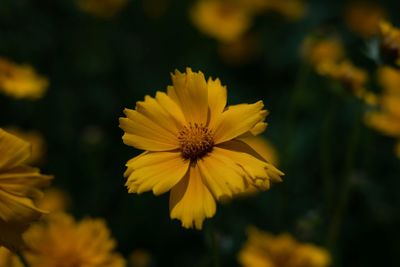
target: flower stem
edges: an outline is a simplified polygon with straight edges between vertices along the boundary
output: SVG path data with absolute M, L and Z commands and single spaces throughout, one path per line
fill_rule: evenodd
M 213 267 L 219 267 L 220 265 L 219 253 L 219 249 L 217 237 L 215 229 L 212 223 L 211 222 L 208 228 L 207 226 L 208 237 L 209 239 L 212 256 Z
M 24 267 L 30 267 L 30 266 L 23 254 L 19 251 L 17 251 L 16 254 L 20 261 Z
M 334 215 L 330 226 L 328 230 L 327 246 L 332 250 L 335 246 L 340 232 L 341 225 L 347 209 L 349 199 L 351 194 L 352 188 L 351 173 L 354 163 L 355 156 L 357 148 L 359 136 L 361 129 L 361 118 L 362 110 L 359 106 L 355 118 L 354 127 L 352 131 L 351 135 L 348 141 L 348 146 L 345 161 L 345 167 L 343 176 L 344 178 L 343 183 L 338 200 L 337 204 L 334 211 Z

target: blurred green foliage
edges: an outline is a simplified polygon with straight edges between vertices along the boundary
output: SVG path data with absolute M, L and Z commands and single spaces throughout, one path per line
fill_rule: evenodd
M 299 51 L 303 38 L 318 31 L 333 32 L 342 36 L 349 55 L 354 61 L 372 71 L 377 64 L 366 55 L 367 42 L 351 34 L 345 27 L 341 16 L 345 1 L 308 1 L 308 10 L 305 18 L 297 22 L 289 22 L 274 14 L 256 17 L 252 30 L 260 37 L 262 51 L 258 57 L 243 66 L 231 66 L 222 62 L 217 53 L 217 42 L 201 34 L 191 23 L 187 12 L 193 1 L 170 0 L 164 14 L 156 19 L 147 16 L 143 8 L 143 0 L 131 0 L 118 16 L 109 20 L 94 17 L 79 10 L 72 0 L 1 0 L 0 5 L 0 56 L 22 63 L 30 63 L 51 81 L 47 96 L 38 101 L 16 100 L 0 95 L 0 126 L 13 125 L 42 132 L 47 142 L 48 156 L 42 172 L 56 175 L 54 184 L 70 193 L 74 202 L 72 213 L 79 218 L 86 216 L 105 218 L 119 244 L 118 249 L 125 255 L 138 248 L 146 249 L 154 256 L 154 266 L 211 266 L 212 256 L 208 227 L 216 232 L 222 266 L 237 266 L 236 255 L 245 239 L 245 230 L 250 224 L 274 233 L 290 232 L 300 239 L 328 246 L 328 240 L 336 240 L 332 248 L 335 258 L 335 266 L 400 266 L 398 255 L 400 248 L 400 197 L 397 191 L 400 186 L 400 165 L 393 153 L 394 141 L 365 126 L 362 121 L 365 106 L 342 88 L 335 90 L 331 82 L 317 75 L 300 60 Z M 147 94 L 154 95 L 157 90 L 163 90 L 171 83 L 169 75 L 174 69 L 183 70 L 188 66 L 203 71 L 206 76 L 219 77 L 228 87 L 230 104 L 263 100 L 271 113 L 267 120 L 271 124 L 264 135 L 275 144 L 279 154 L 280 168 L 285 172 L 284 183 L 274 185 L 269 192 L 219 205 L 216 216 L 206 222 L 205 231 L 185 230 L 177 222 L 169 219 L 168 196 L 155 197 L 151 194 L 130 195 L 125 188 L 123 175 L 125 162 L 139 153 L 122 143 L 118 120 L 125 106 L 131 108 Z M 400 2 L 387 0 L 378 2 L 389 11 L 392 22 L 399 23 Z M 346 203 L 342 210 L 336 211 L 341 199 Z M 337 233 L 331 226 L 337 222 Z M 347 189 L 349 194 L 343 198 L 343 193 Z

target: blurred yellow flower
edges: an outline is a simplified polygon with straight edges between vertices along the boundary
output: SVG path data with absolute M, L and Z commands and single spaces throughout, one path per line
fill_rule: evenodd
M 141 193 L 152 190 L 157 195 L 170 191 L 170 218 L 181 220 L 183 227 L 201 229 L 204 219 L 214 216 L 216 209 L 216 200 L 222 200 L 243 192 L 252 184 L 262 190 L 268 190 L 271 182 L 279 182 L 283 173 L 264 160 L 249 146 L 238 139 L 250 135 L 256 135 L 262 132 L 267 125 L 264 121 L 267 115 L 262 101 L 252 104 L 243 104 L 226 107 L 227 101 L 227 91 L 219 79 L 206 81 L 202 72 L 194 72 L 188 67 L 185 73 L 175 72 L 172 76 L 172 86 L 168 86 L 168 93 L 157 92 L 155 98 L 146 96 L 144 101 L 137 102 L 136 110 L 124 109 L 126 118 L 120 118 L 120 126 L 125 132 L 123 139 L 125 144 L 147 151 L 127 162 L 125 175 L 128 179 L 126 184 L 130 193 Z
M 38 169 L 26 166 L 24 163 L 30 156 L 30 145 L 17 137 L 8 133 L 0 128 L 0 244 L 12 250 L 18 249 L 23 243 L 21 235 L 29 226 L 33 221 L 38 220 L 44 212 L 35 206 L 33 200 L 43 195 L 39 188 L 47 184 L 52 177 L 40 174 Z
M 150 254 L 145 250 L 140 249 L 136 249 L 130 254 L 129 259 L 129 266 L 132 267 L 147 267 L 151 266 L 152 258 Z
M 326 267 L 330 265 L 331 259 L 330 254 L 323 248 L 307 243 L 301 243 L 294 239 L 291 235 L 287 234 L 273 235 L 251 227 L 248 232 L 248 239 L 239 254 L 238 258 L 241 265 L 245 267 Z
M 42 209 L 51 212 L 63 212 L 67 210 L 69 208 L 70 204 L 70 198 L 68 194 L 64 191 L 60 189 L 52 187 L 44 191 L 44 196 L 37 202 L 37 206 Z
M 117 15 L 125 6 L 128 2 L 127 0 L 77 0 L 78 7 L 83 11 L 98 17 L 105 18 L 111 18 Z
M 379 24 L 382 19 L 386 16 L 385 10 L 379 5 L 375 3 L 370 2 L 366 2 L 354 1 L 349 4 L 346 8 L 344 14 L 344 18 L 346 23 L 350 30 L 364 38 L 369 38 L 374 36 L 379 33 Z
M 106 225 L 102 219 L 84 219 L 78 223 L 70 216 L 63 213 L 54 213 L 46 217 L 46 219 L 31 226 L 24 236 L 27 246 L 24 254 L 31 267 L 121 267 L 125 266 L 125 261 L 119 254 L 114 251 L 116 243 Z
M 337 81 L 347 88 L 350 88 L 355 95 L 359 97 L 363 96 L 365 92 L 365 85 L 368 79 L 368 75 L 366 71 L 355 66 L 349 61 L 346 60 L 339 63 L 328 62 L 318 65 L 317 72 L 321 75 L 325 76 L 329 78 Z
M 232 1 L 214 0 L 198 0 L 190 11 L 190 16 L 194 25 L 202 32 L 222 42 L 231 42 L 238 39 L 250 28 L 252 21 L 252 16 L 244 9 Z
M 302 46 L 302 55 L 310 64 L 316 68 L 321 64 L 326 62 L 330 63 L 334 63 L 339 61 L 344 58 L 345 53 L 344 52 L 344 48 L 341 41 L 336 38 L 329 38 L 321 39 L 313 37 L 309 37 L 305 39 L 305 40 Z
M 28 131 L 21 130 L 15 127 L 6 127 L 5 130 L 10 133 L 22 139 L 27 142 L 31 145 L 31 155 L 25 162 L 26 164 L 33 165 L 39 164 L 43 162 L 46 152 L 46 146 L 45 141 L 41 133 L 37 131 L 32 130 Z
M 380 28 L 381 48 L 382 56 L 384 60 L 390 63 L 397 64 L 395 65 L 400 66 L 400 29 L 392 26 L 389 22 L 383 20 L 380 24 Z
M 24 267 L 16 255 L 6 248 L 4 247 L 0 247 L 0 267 Z
M 223 62 L 230 65 L 240 65 L 248 63 L 252 60 L 256 58 L 260 51 L 260 48 L 257 36 L 247 34 L 232 42 L 226 43 L 220 43 L 218 48 L 218 52 Z
M 27 65 L 18 65 L 4 58 L 0 58 L 0 92 L 15 98 L 20 99 L 25 98 L 35 100 L 43 97 L 48 87 L 48 80 L 44 77 L 37 74 L 31 66 Z
M 377 74 L 379 84 L 381 85 L 384 90 L 384 94 L 396 95 L 400 95 L 400 70 L 385 66 L 378 69 Z

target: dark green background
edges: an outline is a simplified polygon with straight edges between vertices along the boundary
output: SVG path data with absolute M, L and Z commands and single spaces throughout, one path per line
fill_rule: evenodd
M 350 187 L 338 234 L 333 248 L 336 266 L 399 266 L 400 236 L 399 228 L 400 218 L 400 165 L 393 152 L 394 141 L 363 125 L 362 117 L 366 107 L 344 89 L 316 75 L 299 58 L 299 48 L 304 37 L 321 30 L 326 33 L 337 33 L 343 38 L 348 54 L 356 64 L 368 69 L 372 76 L 377 66 L 366 54 L 367 42 L 350 33 L 343 24 L 342 15 L 344 1 L 309 1 L 307 16 L 298 22 L 290 22 L 274 13 L 257 17 L 251 30 L 259 35 L 262 50 L 259 56 L 246 65 L 230 66 L 223 63 L 217 54 L 217 42 L 199 33 L 188 18 L 188 10 L 193 1 L 171 0 L 165 14 L 158 19 L 149 18 L 143 11 L 142 0 L 131 0 L 118 16 L 110 20 L 101 19 L 79 11 L 72 0 L 0 0 L 0 55 L 19 63 L 30 63 L 50 80 L 50 87 L 45 97 L 39 101 L 17 100 L 0 95 L 0 126 L 16 125 L 24 129 L 36 129 L 43 133 L 48 146 L 47 161 L 42 167 L 43 172 L 56 175 L 54 184 L 70 193 L 74 204 L 71 212 L 78 218 L 88 216 L 105 218 L 119 244 L 118 249 L 125 255 L 138 248 L 147 249 L 153 256 L 154 266 L 211 266 L 212 258 L 209 233 L 211 227 L 216 232 L 222 266 L 235 266 L 237 253 L 245 240 L 245 230 L 250 224 L 274 233 L 289 232 L 302 240 L 326 246 L 330 227 L 337 217 L 335 210 L 346 184 Z M 275 185 L 269 192 L 219 205 L 216 217 L 206 221 L 204 231 L 184 230 L 178 222 L 169 220 L 168 196 L 154 197 L 150 192 L 139 196 L 127 194 L 123 175 L 125 162 L 139 152 L 122 143 L 118 121 L 125 107 L 134 108 L 136 101 L 142 100 L 145 94 L 154 95 L 157 90 L 163 90 L 171 83 L 169 73 L 177 69 L 184 71 L 187 66 L 204 72 L 206 76 L 219 77 L 228 87 L 229 103 L 253 102 L 262 99 L 272 114 L 266 119 L 271 124 L 264 135 L 276 145 L 281 162 L 280 167 L 286 174 L 284 183 Z M 380 1 L 388 10 L 393 23 L 399 23 L 400 4 L 395 1 Z M 372 82 L 368 87 L 378 90 Z M 325 184 L 323 179 L 330 179 L 331 183 Z

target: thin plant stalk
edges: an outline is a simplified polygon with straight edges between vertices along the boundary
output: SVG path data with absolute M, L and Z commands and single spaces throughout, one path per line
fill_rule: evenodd
M 30 266 L 23 254 L 19 251 L 17 251 L 16 254 L 20 261 L 24 267 L 30 267 Z

